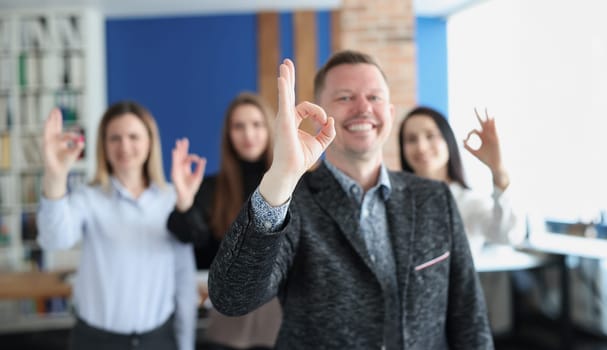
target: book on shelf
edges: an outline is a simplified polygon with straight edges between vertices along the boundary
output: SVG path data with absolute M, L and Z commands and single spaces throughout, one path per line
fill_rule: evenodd
M 26 54 L 25 58 L 26 86 L 31 87 L 40 87 L 41 83 L 41 79 L 42 67 L 41 69 L 42 54 L 37 48 L 35 51 L 31 51 Z
M 38 89 L 55 89 L 59 88 L 63 79 L 62 75 L 65 69 L 63 68 L 64 62 L 60 58 L 59 53 L 53 52 L 43 52 L 37 50 L 33 51 L 22 51 L 19 55 L 18 63 L 19 73 L 19 83 L 22 90 L 35 88 Z M 62 66 L 58 70 L 57 66 Z
M 4 247 L 9 246 L 9 245 L 11 241 L 11 230 L 10 226 L 9 217 L 4 215 L 0 213 L 0 247 Z
M 22 92 L 20 99 L 21 114 L 20 123 L 23 127 L 30 128 L 35 124 L 36 119 L 36 115 L 39 113 L 37 109 L 36 99 L 37 95 L 33 93 L 28 91 L 29 92 Z
M 26 173 L 21 175 L 20 179 L 21 183 L 21 203 L 24 205 L 32 205 L 37 204 L 41 194 L 41 190 L 42 174 L 38 173 Z
M 0 51 L 0 94 L 4 94 L 8 92 L 12 86 L 13 80 L 13 75 L 12 62 L 10 56 L 6 55 Z
M 25 212 L 21 214 L 21 238 L 23 242 L 35 242 L 37 238 L 38 231 L 36 221 L 36 212 Z
M 8 32 L 8 26 L 7 19 L 3 18 L 0 18 L 0 52 L 6 50 L 10 49 L 10 35 Z
M 57 19 L 57 28 L 59 45 L 67 50 L 77 50 L 82 49 L 82 45 L 81 24 L 78 17 L 74 16 L 62 16 Z
M 69 112 L 70 123 L 73 123 L 72 119 L 76 118 L 78 105 L 78 97 L 73 97 L 73 101 L 67 98 L 57 98 L 58 94 L 63 95 L 62 90 L 35 89 L 37 90 L 25 90 L 21 92 L 19 101 L 21 112 L 20 124 L 25 130 L 34 131 L 41 131 L 43 125 L 49 112 L 56 106 L 66 110 Z
M 22 47 L 29 49 L 46 50 L 53 46 L 54 46 L 54 37 L 51 35 L 50 26 L 46 17 L 44 16 L 36 16 L 34 17 L 29 17 L 21 21 L 21 41 Z
M 35 133 L 29 133 L 21 136 L 21 146 L 19 150 L 20 152 L 20 158 L 22 164 L 28 167 L 40 167 L 43 165 L 42 144 L 42 136 Z
M 49 89 L 57 89 L 64 85 L 64 79 L 65 70 L 69 68 L 62 57 L 64 56 L 71 57 L 72 53 L 60 54 L 56 52 L 36 51 L 22 51 L 19 56 L 19 81 L 22 89 L 36 89 L 40 90 Z M 80 78 L 82 67 L 80 66 L 77 71 L 73 71 L 74 81 L 82 80 L 81 76 Z M 75 62 L 73 67 L 77 67 L 80 62 Z
M 9 51 L 11 47 L 11 35 L 9 23 L 7 19 L 5 18 L 0 18 L 0 53 Z
M 79 121 L 80 113 L 81 93 L 76 90 L 68 88 L 64 88 L 56 90 L 54 95 L 55 99 L 55 105 L 61 109 L 64 125 L 68 126 L 76 123 Z
M 64 76 L 63 78 L 64 86 L 68 86 L 76 88 L 81 88 L 84 84 L 84 74 L 83 57 L 78 53 L 74 52 L 70 52 L 65 54 L 64 59 Z
M 5 95 L 0 92 L 0 132 L 4 131 L 9 129 L 9 99 L 8 95 Z
M 7 175 L 0 175 L 0 208 L 5 208 L 10 206 L 14 204 L 12 193 L 14 188 L 11 176 Z
M 38 120 L 39 124 L 39 125 L 43 125 L 47 117 L 51 110 L 55 107 L 55 103 L 54 94 L 52 93 L 45 93 L 40 96 L 40 100 L 39 102 L 40 104 L 39 108 L 40 112 Z
M 11 165 L 11 135 L 7 133 L 0 133 L 0 170 L 5 170 L 10 169 Z

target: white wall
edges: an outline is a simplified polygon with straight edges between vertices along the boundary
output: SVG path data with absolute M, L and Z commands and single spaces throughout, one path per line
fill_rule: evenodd
M 493 0 L 484 2 L 451 16 L 447 25 L 449 88 L 449 114 L 457 136 L 463 139 L 470 128 L 477 127 L 472 107 L 488 108 L 491 115 L 495 116 L 518 202 L 535 216 L 590 220 L 596 217 L 600 209 L 607 208 L 607 24 L 604 17 L 607 12 L 607 0 Z M 465 153 L 464 160 L 469 180 L 473 187 L 489 191 L 491 181 L 488 171 L 469 155 Z

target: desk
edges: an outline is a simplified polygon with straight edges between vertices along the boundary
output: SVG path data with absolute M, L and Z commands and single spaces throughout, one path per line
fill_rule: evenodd
M 40 298 L 63 297 L 69 297 L 71 293 L 71 287 L 68 283 L 64 282 L 62 277 L 67 273 L 65 271 L 51 272 L 38 272 L 8 272 L 0 273 L 0 299 L 17 299 Z
M 486 245 L 479 254 L 473 255 L 474 262 L 476 270 L 480 273 L 487 272 L 510 272 L 530 269 L 543 266 L 546 262 L 546 257 L 517 250 L 511 246 L 505 245 Z
M 485 296 L 492 326 L 492 332 L 494 336 L 508 334 L 512 339 L 516 339 L 521 321 L 521 303 L 517 286 L 517 279 L 514 272 L 542 268 L 552 263 L 548 255 L 520 251 L 509 245 L 489 244 L 484 246 L 482 250 L 473 254 L 475 268 L 479 275 Z
M 521 246 L 527 249 L 555 254 L 597 259 L 607 259 L 607 239 L 588 238 L 548 232 L 534 232 L 525 243 Z
M 4 272 L 0 273 L 0 300 L 12 300 L 45 299 L 57 297 L 69 297 L 71 294 L 71 287 L 69 283 L 65 282 L 63 278 L 68 271 L 64 271 L 38 272 Z M 22 314 L 16 302 L 13 307 L 5 305 L 4 312 L 7 312 L 0 321 L 0 334 L 18 332 L 57 329 L 66 329 L 72 327 L 74 320 L 71 314 L 67 313 L 42 313 Z
M 570 312 L 570 285 L 569 270 L 566 263 L 567 256 L 572 256 L 595 259 L 607 259 L 607 240 L 603 239 L 587 238 L 562 234 L 546 232 L 533 232 L 522 247 L 529 250 L 553 254 L 558 256 L 558 261 L 560 273 L 561 304 L 560 329 L 560 333 L 562 338 L 561 349 L 572 349 L 574 345 L 573 330 L 573 324 Z

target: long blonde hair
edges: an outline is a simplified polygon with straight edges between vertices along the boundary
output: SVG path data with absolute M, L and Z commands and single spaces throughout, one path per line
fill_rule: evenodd
M 162 155 L 158 128 L 154 118 L 146 108 L 136 102 L 130 101 L 120 101 L 110 106 L 105 112 L 100 122 L 97 133 L 96 152 L 96 171 L 91 184 L 101 186 L 106 190 L 110 189 L 109 179 L 113 172 L 112 167 L 108 160 L 105 148 L 105 144 L 107 133 L 107 128 L 110 122 L 126 114 L 132 114 L 138 117 L 143 123 L 147 129 L 150 140 L 150 150 L 146 161 L 143 167 L 143 174 L 146 187 L 153 183 L 160 187 L 166 187 L 166 182 L 162 166 Z
M 241 171 L 240 164 L 241 157 L 237 153 L 230 138 L 230 126 L 233 113 L 237 107 L 244 105 L 252 105 L 258 108 L 262 112 L 268 132 L 268 144 L 260 159 L 264 160 L 266 165 L 265 170 L 269 168 L 272 158 L 272 141 L 273 113 L 271 109 L 261 97 L 255 94 L 245 92 L 238 95 L 230 104 L 225 112 L 221 140 L 221 154 L 220 167 L 217 177 L 217 182 L 214 197 L 214 203 L 211 215 L 210 224 L 212 231 L 216 238 L 222 239 L 229 226 L 235 219 L 245 199 L 243 196 L 243 175 Z

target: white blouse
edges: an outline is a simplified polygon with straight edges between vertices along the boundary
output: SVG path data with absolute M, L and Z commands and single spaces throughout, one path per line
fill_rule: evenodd
M 39 233 L 38 241 L 44 249 L 67 249 L 82 241 L 82 254 L 75 280 L 73 300 L 79 317 L 91 325 L 109 331 L 126 334 L 145 332 L 161 326 L 174 312 L 177 342 L 180 350 L 190 350 L 194 348 L 196 319 L 196 309 L 198 298 L 192 245 L 179 243 L 167 230 L 166 224 L 169 213 L 174 209 L 175 193 L 172 187 L 162 189 L 153 185 L 146 189 L 138 198 L 134 198 L 116 179 L 112 178 L 111 191 L 105 192 L 98 186 L 85 186 L 62 198 L 55 200 L 41 198 L 37 220 Z
M 480 253 L 485 243 L 517 244 L 522 242 L 525 236 L 524 221 L 519 215 L 516 215 L 511 205 L 508 188 L 504 191 L 494 187 L 494 190 L 491 196 L 484 196 L 472 190 L 463 188 L 460 184 L 453 182 L 449 186 L 456 202 L 465 227 L 473 256 Z

